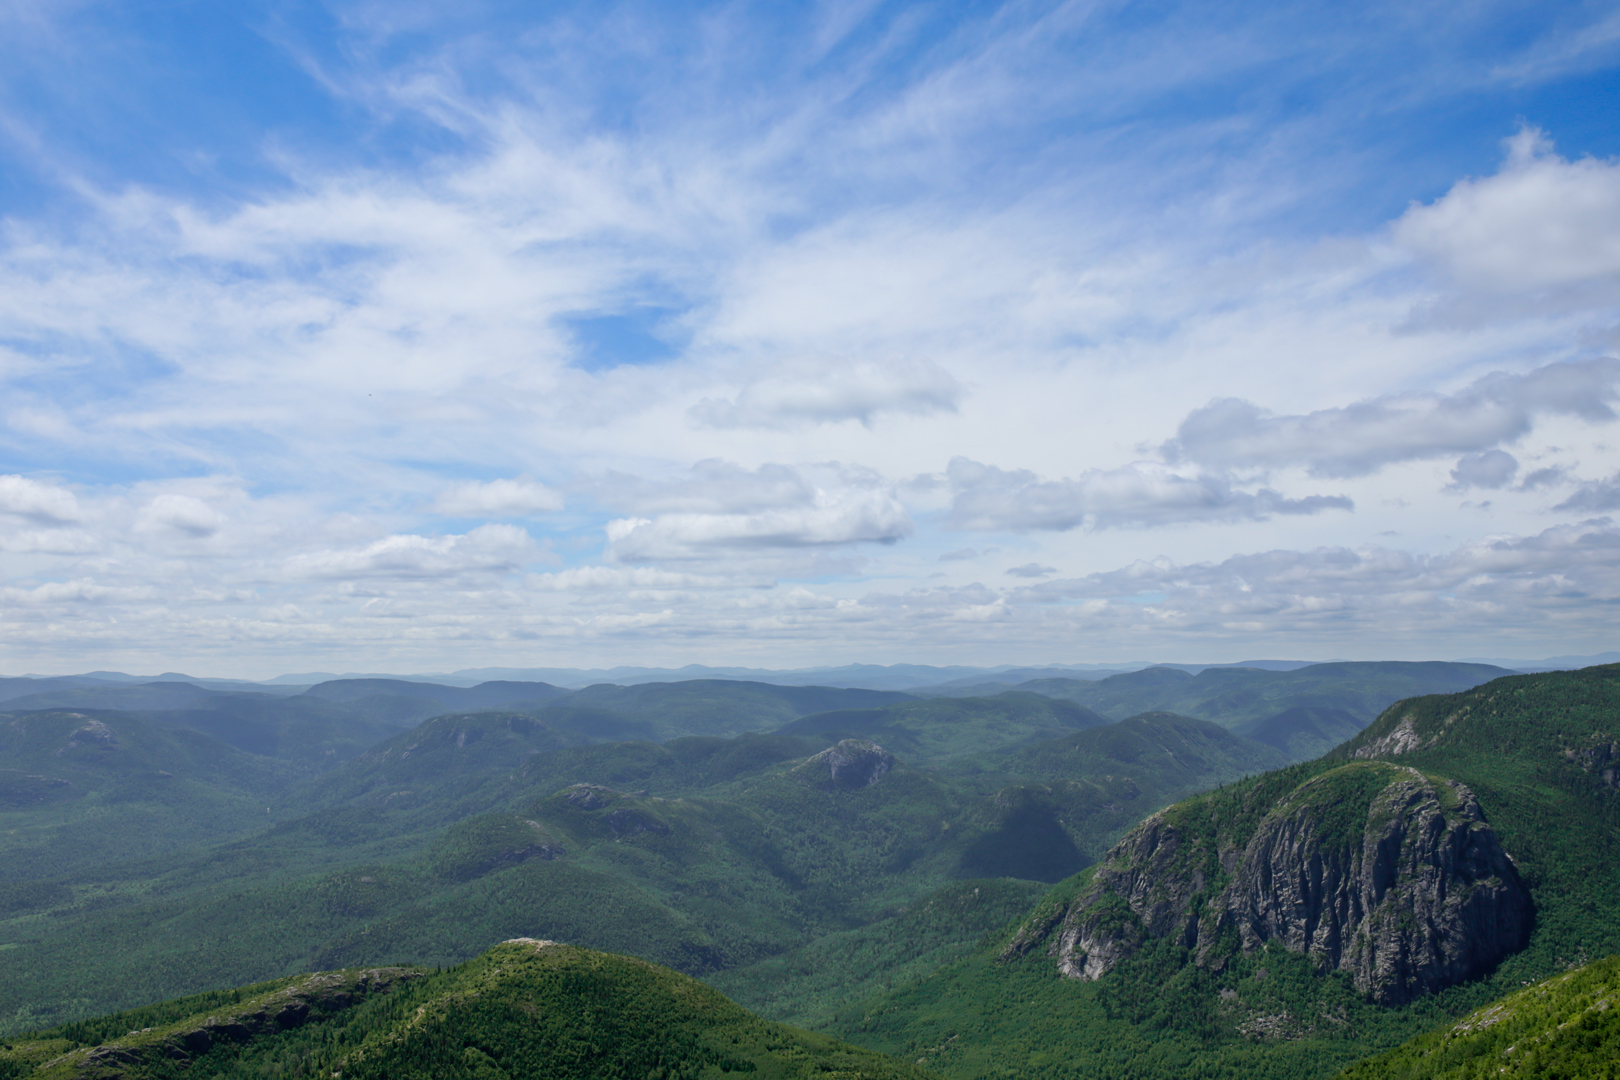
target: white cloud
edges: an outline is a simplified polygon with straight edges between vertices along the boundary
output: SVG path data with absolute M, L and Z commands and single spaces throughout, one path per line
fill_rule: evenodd
M 736 588 L 740 586 L 769 587 L 776 583 L 768 580 L 751 582 L 732 576 L 695 574 L 642 566 L 632 567 L 582 566 L 562 571 L 532 575 L 528 580 L 529 587 L 540 590 L 562 592 L 607 592 L 623 590 L 670 590 Z
M 840 491 L 817 491 L 809 504 L 746 513 L 670 513 L 651 518 L 620 518 L 606 523 L 609 555 L 621 561 L 645 561 L 715 556 L 728 549 L 786 549 L 843 545 L 865 542 L 890 543 L 910 535 L 914 529 L 908 514 L 892 491 L 873 488 L 851 488 Z
M 525 530 L 513 525 L 495 524 L 481 526 L 463 535 L 432 537 L 406 534 L 389 536 L 357 549 L 321 551 L 298 555 L 286 561 L 286 570 L 292 577 L 338 579 L 385 578 L 410 579 L 447 579 L 469 574 L 502 574 L 519 570 L 539 556 L 539 548 Z
M 1433 556 L 1378 547 L 1279 550 L 1236 556 L 1217 563 L 1140 562 L 1117 570 L 1023 587 L 1010 595 L 1015 602 L 1078 605 L 1096 633 L 1112 627 L 1139 634 L 1215 642 L 1232 635 L 1268 635 L 1271 640 L 1349 641 L 1369 655 L 1389 655 L 1390 642 L 1400 638 L 1421 643 L 1425 633 L 1444 632 L 1461 619 L 1478 634 L 1517 633 L 1529 637 L 1601 634 L 1611 608 L 1620 601 L 1620 528 L 1605 519 L 1555 527 L 1534 535 L 1488 537 Z
M 537 482 L 521 477 L 514 479 L 498 479 L 486 482 L 470 481 L 454 485 L 440 493 L 430 508 L 433 513 L 455 517 L 518 517 L 561 510 L 563 503 L 561 495 Z
M 630 562 L 702 558 L 732 558 L 740 552 L 764 553 L 827 548 L 867 542 L 890 543 L 912 534 L 913 523 L 893 484 L 871 470 L 834 463 L 810 466 L 763 465 L 751 470 L 720 460 L 699 461 L 686 475 L 653 481 L 618 473 L 599 478 L 592 491 L 601 501 L 633 511 L 632 515 L 614 519 L 604 525 L 610 558 Z
M 1451 471 L 1452 487 L 1460 490 L 1475 487 L 1497 489 L 1505 487 L 1511 482 L 1519 467 L 1518 460 L 1504 450 L 1496 449 L 1463 456 Z
M 1616 418 L 1610 404 L 1620 392 L 1620 360 L 1607 358 L 1548 364 L 1524 374 L 1492 373 L 1453 395 L 1432 393 L 1391 395 L 1301 415 L 1273 415 L 1246 400 L 1221 399 L 1192 412 L 1181 422 L 1176 437 L 1161 448 L 1169 461 L 1188 461 L 1215 468 L 1271 468 L 1303 465 L 1312 475 L 1339 478 L 1366 475 L 1392 463 L 1483 451 L 1526 435 L 1540 416 L 1571 416 L 1598 423 Z
M 953 550 L 942 553 L 938 556 L 938 561 L 947 562 L 972 560 L 988 555 L 997 553 L 1001 550 L 996 547 L 991 547 L 980 549 L 968 547 Z
M 708 514 L 748 513 L 788 506 L 811 506 L 817 498 L 817 484 L 800 468 L 768 462 L 752 469 L 719 459 L 708 459 L 697 462 L 684 474 L 649 479 L 616 472 L 596 479 L 591 489 L 594 496 L 608 505 L 642 514 L 677 512 Z M 825 470 L 828 483 L 839 484 L 838 465 Z
M 103 545 L 96 537 L 85 530 L 61 528 L 49 529 L 23 528 L 17 529 L 0 527 L 0 551 L 17 554 L 85 555 L 96 551 Z
M 111 586 L 99 584 L 91 579 L 79 579 L 70 581 L 43 583 L 32 588 L 0 587 L 0 601 L 10 604 L 45 607 L 61 604 L 105 604 L 115 602 L 148 602 L 160 599 L 158 591 L 150 586 Z
M 1042 480 L 1028 470 L 1009 471 L 958 457 L 949 462 L 948 473 L 954 492 L 949 518 L 953 528 L 990 531 L 1067 530 L 1083 526 L 1095 529 L 1261 519 L 1276 514 L 1312 514 L 1331 509 L 1354 509 L 1348 497 L 1315 495 L 1293 500 L 1266 488 L 1250 492 L 1237 489 L 1227 479 L 1205 474 L 1186 476 L 1158 463 L 1138 463 L 1112 470 L 1091 469 L 1075 478 Z
M 1605 479 L 1581 484 L 1573 494 L 1554 508 L 1561 511 L 1594 512 L 1600 513 L 1620 510 L 1620 472 Z
M 145 530 L 171 530 L 196 539 L 212 536 L 224 526 L 226 518 L 199 498 L 183 494 L 165 493 L 154 497 L 139 513 L 136 527 Z
M 1620 284 L 1620 163 L 1589 158 L 1571 162 L 1559 157 L 1541 131 L 1527 128 L 1508 141 L 1508 158 L 1500 172 L 1488 178 L 1463 180 L 1433 204 L 1412 207 L 1393 225 L 1395 242 L 1435 263 L 1465 287 L 1495 293 L 1546 290 L 1595 283 L 1608 285 L 1610 302 L 1614 299 L 1613 287 Z
M 868 363 L 831 366 L 822 369 L 770 375 L 747 385 L 732 399 L 703 399 L 689 411 L 699 423 L 716 428 L 778 428 L 853 421 L 869 426 L 881 415 L 925 415 L 954 412 L 965 389 L 948 373 L 932 362 L 880 364 Z
M 19 475 L 0 475 L 0 513 L 22 518 L 38 524 L 53 526 L 75 523 L 82 519 L 75 495 L 65 488 L 41 482 Z

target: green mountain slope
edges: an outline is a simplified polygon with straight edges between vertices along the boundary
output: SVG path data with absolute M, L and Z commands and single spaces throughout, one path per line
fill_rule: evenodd
M 768 1080 L 833 1076 L 859 1080 L 924 1080 L 929 1073 L 822 1036 L 762 1020 L 692 979 L 646 962 L 539 940 L 516 938 L 448 971 L 396 968 L 332 972 L 172 1002 L 17 1039 L 0 1053 L 0 1077 L 33 1080 L 120 1076 L 132 1080 L 212 1076 L 345 1077 L 351 1080 L 491 1080 L 544 1077 L 548 1080 L 643 1080 L 747 1073 Z
M 1600 1080 L 1620 1076 L 1620 957 L 1609 957 L 1519 991 L 1474 1012 L 1454 1024 L 1419 1037 L 1390 1052 L 1352 1066 L 1339 1075 L 1345 1080 L 1482 1080 L 1486 1078 L 1569 1078 L 1575 1080 Z
M 538 932 L 708 975 L 752 965 L 887 921 L 941 889 L 989 875 L 1055 881 L 1095 858 L 1129 822 L 1187 789 L 1250 773 L 1268 750 L 1206 723 L 1159 716 L 1065 735 L 1091 749 L 1023 747 L 1030 775 L 957 757 L 962 772 L 918 769 L 891 753 L 775 735 L 582 745 L 526 754 L 551 731 L 520 717 L 488 712 L 437 719 L 326 778 L 354 786 L 259 834 L 185 856 L 156 859 L 103 872 L 93 893 L 47 881 L 29 909 L 0 920 L 0 1031 L 20 1029 L 196 991 L 314 969 L 364 964 L 460 962 L 491 940 Z M 797 1016 L 832 1007 L 826 974 L 805 971 L 772 988 L 769 1008 Z M 899 965 L 927 955 L 950 955 L 985 932 L 929 926 L 907 950 L 881 946 Z M 881 972 L 867 971 L 851 987 L 882 984 Z
M 283 763 L 245 753 L 192 730 L 161 727 L 120 712 L 46 711 L 0 715 L 0 883 L 55 878 L 100 865 L 192 847 L 264 827 L 266 806 L 297 772 Z M 0 913 L 6 909 L 5 894 L 0 892 Z
M 820 1028 L 832 1022 L 848 1003 L 906 985 L 974 952 L 984 939 L 1027 910 L 1045 889 L 1039 882 L 1002 878 L 969 880 L 948 885 L 864 926 L 824 935 L 806 945 L 757 963 L 714 973 L 705 980 L 730 997 L 762 1015 L 800 1026 Z
M 850 738 L 872 739 L 917 765 L 928 766 L 959 755 L 991 752 L 1109 723 L 1108 719 L 1085 707 L 1031 693 L 1008 692 L 985 698 L 943 698 L 894 704 L 875 709 L 852 709 L 824 712 L 805 716 L 776 728 L 774 734 L 817 738 L 823 741 Z
M 1167 713 L 1152 713 L 1007 751 L 950 761 L 944 773 L 990 795 L 997 812 L 994 828 L 976 842 L 964 857 L 964 871 L 973 876 L 1023 876 L 1052 882 L 1101 857 L 1111 843 L 1146 814 L 1177 799 L 1242 776 L 1256 774 L 1286 764 L 1287 758 L 1275 749 L 1241 737 L 1212 723 Z
M 1168 711 L 1212 721 L 1245 734 L 1286 711 L 1302 707 L 1341 710 L 1365 724 L 1397 700 L 1420 695 L 1462 691 L 1511 672 L 1489 665 L 1442 662 L 1383 662 L 1327 662 L 1286 672 L 1251 668 L 1210 668 L 1193 675 L 1176 668 L 1158 667 L 1116 675 L 1097 681 L 1046 679 L 1020 684 L 1015 688 L 1077 703 L 1116 719 L 1148 711 Z
M 385 740 L 336 769 L 290 790 L 286 799 L 305 805 L 333 805 L 375 797 L 390 801 L 437 802 L 447 814 L 482 787 L 509 775 L 533 755 L 547 753 L 588 741 L 573 732 L 557 730 L 529 715 L 500 710 L 437 716 L 404 733 Z
M 1246 737 L 1278 749 L 1291 761 L 1305 761 L 1322 755 L 1358 734 L 1365 726 L 1366 720 L 1344 709 L 1325 706 L 1300 705 L 1261 720 L 1244 722 L 1237 730 Z
M 994 946 L 842 1015 L 834 1030 L 867 1045 L 908 1055 L 919 1046 L 943 1047 L 928 1060 L 946 1075 L 1320 1077 L 1592 954 L 1620 951 L 1620 665 L 1500 679 L 1463 693 L 1420 698 L 1396 704 L 1356 739 L 1320 760 L 1226 786 L 1153 816 L 1096 866 L 1057 887 Z
M 627 686 L 604 684 L 583 688 L 556 702 L 561 706 L 594 708 L 651 725 L 654 738 L 665 739 L 685 735 L 730 736 L 750 731 L 769 731 L 805 715 L 840 709 L 867 709 L 913 700 L 911 695 L 898 692 L 807 686 L 792 686 L 725 680 L 695 680 L 672 683 L 649 683 Z

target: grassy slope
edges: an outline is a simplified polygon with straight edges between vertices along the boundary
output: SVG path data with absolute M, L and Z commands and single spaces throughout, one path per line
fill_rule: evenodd
M 1525 983 L 1596 955 L 1620 951 L 1620 793 L 1565 752 L 1620 742 L 1620 666 L 1505 678 L 1464 693 L 1423 698 L 1392 708 L 1356 740 L 1325 759 L 1236 784 L 1189 801 L 1172 812 L 1190 821 L 1205 816 L 1234 820 L 1277 804 L 1305 780 L 1345 764 L 1355 750 L 1376 743 L 1407 722 L 1427 748 L 1387 758 L 1472 786 L 1534 896 L 1538 918 L 1529 946 L 1480 983 L 1456 987 L 1400 1009 L 1379 1009 L 1358 1000 L 1342 975 L 1317 977 L 1304 960 L 1278 951 L 1239 957 L 1224 972 L 1195 967 L 1173 942 L 1157 942 L 1095 984 L 1063 980 L 1044 954 L 998 962 L 999 943 L 906 988 L 844 1013 L 833 1030 L 865 1045 L 904 1055 L 938 1044 L 930 1061 L 946 1075 L 1278 1077 L 1322 1077 L 1371 1052 L 1392 1046 Z M 1054 889 L 1054 901 L 1077 893 L 1087 877 L 1084 873 Z
M 834 1076 L 858 1080 L 925 1080 L 924 1071 L 817 1035 L 759 1019 L 697 981 L 643 961 L 546 942 L 509 941 L 462 965 L 440 972 L 347 972 L 249 987 L 40 1033 L 0 1052 L 0 1077 L 45 1080 L 83 1075 L 120 1075 L 132 1080 L 166 1080 L 170 1077 L 375 1077 L 390 1080 L 499 1080 L 504 1077 L 545 1077 L 549 1080 L 671 1080 L 744 1071 L 765 1080 Z M 284 1005 L 301 990 L 312 1003 L 305 1020 L 293 1028 L 260 1018 L 292 1015 Z

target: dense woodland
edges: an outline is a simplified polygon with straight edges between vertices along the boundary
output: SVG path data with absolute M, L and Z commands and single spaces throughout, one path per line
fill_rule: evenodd
M 184 685 L 0 687 L 0 944 L 0 1033 L 20 1044 L 87 1045 L 222 1005 L 218 997 L 154 1006 L 190 994 L 265 995 L 302 972 L 395 966 L 440 970 L 250 1054 L 220 1057 L 219 1075 L 298 1075 L 397 1023 L 396 1006 L 486 968 L 460 965 L 507 938 L 544 938 L 644 959 L 699 978 L 762 1017 L 813 1029 L 950 1077 L 1322 1076 L 1450 1023 L 1507 992 L 1620 949 L 1620 805 L 1612 759 L 1620 748 L 1620 669 L 1507 677 L 1478 665 L 1327 664 L 1292 671 L 1155 669 L 1107 678 L 901 693 L 709 681 L 564 691 L 538 683 L 450 687 L 356 679 L 273 696 Z M 1195 955 L 1175 939 L 1153 939 L 1095 983 L 1061 977 L 1044 947 L 1009 958 L 1006 944 L 1032 919 L 1080 894 L 1108 849 L 1146 816 L 1169 805 L 1181 827 L 1240 831 L 1303 784 L 1367 757 L 1469 787 L 1532 892 L 1536 920 L 1529 944 L 1489 975 L 1392 1008 L 1372 1004 L 1340 974 L 1278 946 Z M 456 1052 L 437 1075 L 528 1075 L 525 1053 L 484 1031 L 502 1020 L 463 1018 L 432 1054 Z M 1347 788 L 1321 807 L 1320 836 L 1359 836 L 1372 794 Z M 716 1062 L 630 1059 L 623 1075 L 699 1075 Z M 0 1071 L 29 1076 L 39 1059 L 11 1057 Z M 152 1022 L 91 1020 L 133 1007 Z

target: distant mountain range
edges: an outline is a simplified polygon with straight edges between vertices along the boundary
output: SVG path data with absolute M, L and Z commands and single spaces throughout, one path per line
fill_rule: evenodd
M 1003 683 L 1009 685 L 1044 678 L 1094 680 L 1153 667 L 1172 667 L 1194 675 L 1207 669 L 1248 668 L 1286 672 L 1333 661 L 1256 659 L 1236 662 L 1208 664 L 1135 661 L 1104 664 L 999 665 L 989 667 L 855 664 L 797 669 L 776 669 L 688 665 L 678 668 L 623 666 L 611 668 L 476 668 L 440 673 L 312 672 L 285 674 L 260 681 L 199 677 L 173 672 L 152 676 L 136 676 L 114 671 L 94 671 L 72 676 L 21 676 L 25 678 L 56 681 L 73 680 L 79 685 L 181 681 L 214 688 L 291 692 L 332 680 L 381 679 L 468 687 L 491 681 L 543 682 L 570 689 L 605 683 L 632 685 L 644 683 L 718 679 L 751 681 L 790 686 L 812 685 L 903 691 Z M 1556 656 L 1538 660 L 1499 658 L 1463 658 L 1456 663 L 1483 664 L 1520 672 L 1568 670 L 1620 661 L 1620 651 L 1583 656 Z M 0 677 L 0 686 L 11 680 Z

